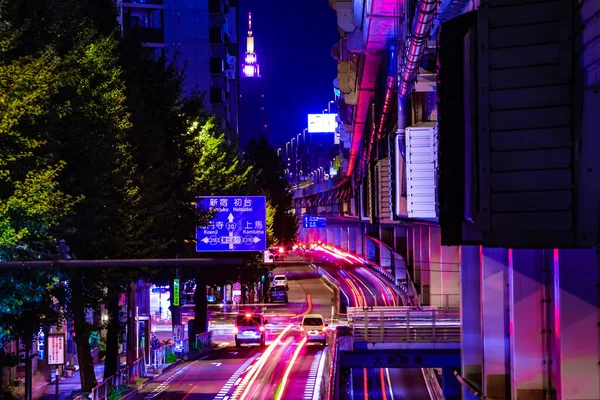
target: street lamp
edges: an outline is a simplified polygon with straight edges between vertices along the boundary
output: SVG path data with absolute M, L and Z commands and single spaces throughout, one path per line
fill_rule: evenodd
M 335 103 L 334 102 L 333 100 L 331 101 L 329 101 L 328 106 L 328 113 L 331 113 L 331 104 Z

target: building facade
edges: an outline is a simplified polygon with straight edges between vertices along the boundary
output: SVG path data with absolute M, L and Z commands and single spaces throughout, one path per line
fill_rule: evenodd
M 237 0 L 211 0 L 189 1 L 163 0 L 131 0 L 122 2 L 121 24 L 125 35 L 135 29 L 146 47 L 155 49 L 156 57 L 165 56 L 168 61 L 175 61 L 185 72 L 184 92 L 188 94 L 196 89 L 205 94 L 205 107 L 221 119 L 223 130 L 233 137 L 237 135 L 238 127 L 238 106 L 239 82 L 238 65 Z
M 327 228 L 301 229 L 301 241 L 326 243 L 359 255 L 385 269 L 409 293 L 412 304 L 461 310 L 461 365 L 456 367 L 464 399 L 600 399 L 598 320 L 600 291 L 600 160 L 597 156 L 600 96 L 598 8 L 596 2 L 506 0 L 374 1 L 329 0 L 336 13 L 340 37 L 331 54 L 338 62 L 337 90 L 344 152 L 339 176 L 295 189 L 296 214 L 327 217 Z M 295 151 L 283 156 L 293 165 Z

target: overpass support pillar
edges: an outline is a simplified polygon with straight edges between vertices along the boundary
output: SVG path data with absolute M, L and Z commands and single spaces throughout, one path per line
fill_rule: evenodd
M 349 226 L 348 229 L 348 251 L 353 253 L 357 253 L 357 230 L 356 226 Z
M 555 385 L 552 378 L 552 365 L 551 340 L 553 328 L 551 320 L 554 307 L 551 303 L 552 296 L 551 292 L 554 272 L 554 251 L 541 249 L 533 250 L 509 249 L 510 255 L 509 269 L 511 294 L 510 303 L 510 316 L 513 329 L 510 337 L 511 351 L 511 393 L 514 399 L 527 398 L 544 398 L 545 394 L 550 398 L 556 398 Z
M 379 261 L 377 256 L 378 250 L 378 245 L 376 244 L 371 240 L 365 237 L 364 243 L 365 247 L 365 258 L 370 261 L 374 263 L 378 263 Z
M 421 298 L 423 298 L 422 287 L 422 263 L 423 259 L 422 254 L 423 249 L 422 242 L 422 226 L 418 225 L 413 225 L 407 229 L 408 251 L 410 260 L 409 267 L 409 271 L 412 275 L 411 277 L 415 286 L 420 291 Z
M 510 399 L 510 321 L 509 302 L 510 294 L 508 270 L 509 260 L 509 250 L 502 248 L 483 248 L 480 268 L 482 275 L 482 316 L 481 320 L 483 340 L 483 389 L 486 396 L 498 399 Z
M 421 247 L 420 254 L 420 259 L 421 261 L 419 269 L 420 280 L 421 302 L 422 305 L 432 305 L 431 301 L 432 297 L 431 274 L 431 269 L 432 265 L 431 262 L 430 230 L 431 230 L 429 226 L 424 225 L 420 227 L 420 241 L 419 246 Z
M 460 383 L 454 374 L 454 368 L 446 367 L 442 369 L 442 390 L 444 399 L 449 400 L 461 400 L 461 385 Z
M 378 265 L 379 265 L 387 271 L 391 273 L 392 273 L 392 259 L 393 255 L 389 249 L 382 245 L 378 245 L 379 249 L 378 255 L 379 253 L 379 258 Z
M 600 398 L 600 376 L 598 372 L 598 355 L 600 351 L 598 329 L 600 265 L 597 250 L 552 249 L 520 250 L 514 249 L 509 267 L 511 291 L 510 307 L 513 330 L 511 337 L 511 392 L 514 399 L 533 398 L 584 399 Z
M 460 270 L 461 290 L 461 321 L 462 325 L 461 346 L 461 373 L 463 377 L 481 387 L 482 376 L 483 354 L 481 315 L 481 275 L 480 271 L 481 255 L 479 246 L 462 246 L 461 251 L 461 266 Z M 464 388 L 463 393 L 463 400 L 477 400 L 479 399 L 468 390 Z
M 335 240 L 334 229 L 335 231 L 336 227 L 327 227 L 326 230 L 326 243 L 333 246 L 334 244 L 335 246 Z
M 441 229 L 437 226 L 428 226 L 429 236 L 428 250 L 429 256 L 429 262 L 427 266 L 428 274 L 430 282 L 430 303 L 432 306 L 441 307 L 447 306 L 446 301 L 442 287 L 442 273 L 440 261 L 441 261 Z
M 350 251 L 349 248 L 349 229 L 347 226 L 343 226 L 340 228 L 341 232 L 341 244 L 340 246 L 341 250 L 346 251 Z
M 340 249 L 342 247 L 341 243 L 341 239 L 342 231 L 343 227 L 336 226 L 332 228 L 333 232 L 333 244 L 336 248 Z
M 355 236 L 356 254 L 361 257 L 365 258 L 365 238 L 363 233 L 364 227 L 360 224 L 355 227 Z
M 552 330 L 554 355 L 551 366 L 560 383 L 557 385 L 558 399 L 600 399 L 600 378 L 598 362 L 600 347 L 598 336 L 600 328 L 598 323 L 600 290 L 600 257 L 598 248 L 590 249 L 574 249 L 554 250 L 553 260 L 554 264 L 554 281 L 557 285 L 554 289 L 555 302 L 553 315 L 557 317 L 554 321 L 554 329 Z
M 318 231 L 318 241 L 320 241 L 323 243 L 327 243 L 327 228 L 319 228 Z
M 441 271 L 441 291 L 443 294 L 444 302 L 451 307 L 458 307 L 460 304 L 460 275 L 459 271 L 460 259 L 460 246 L 441 246 L 441 254 L 439 268 Z

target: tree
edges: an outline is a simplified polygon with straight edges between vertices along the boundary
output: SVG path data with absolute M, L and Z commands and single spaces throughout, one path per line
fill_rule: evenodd
M 256 185 L 257 189 L 265 195 L 275 210 L 273 220 L 273 231 L 275 239 L 282 244 L 286 244 L 292 242 L 296 239 L 298 232 L 298 221 L 296 217 L 293 213 L 293 194 L 290 186 L 285 176 L 283 163 L 273 147 L 271 147 L 263 134 L 258 140 L 252 139 L 247 147 L 246 158 L 251 165 L 256 169 L 255 173 L 257 181 Z
M 21 251 L 32 246 L 40 251 L 46 251 L 54 245 L 53 231 L 80 198 L 68 195 L 58 189 L 58 176 L 65 166 L 63 162 L 54 159 L 46 153 L 47 142 L 39 130 L 26 128 L 52 113 L 60 112 L 60 108 L 54 107 L 50 100 L 63 85 L 63 77 L 60 72 L 61 62 L 50 47 L 37 56 L 10 57 L 19 39 L 19 34 L 7 32 L 4 25 L 0 25 L 0 260 L 24 260 L 30 258 L 32 253 Z M 17 362 L 18 356 L 5 353 L 6 344 L 18 338 L 29 348 L 33 337 L 39 331 L 57 323 L 60 314 L 54 306 L 51 294 L 57 282 L 56 275 L 44 270 L 19 271 L 7 270 L 0 274 L 0 335 L 0 370 Z M 26 364 L 29 370 L 32 365 L 28 354 Z
M 228 141 L 224 133 L 217 128 L 217 119 L 213 116 L 206 118 L 194 118 L 189 121 L 189 127 L 185 143 L 188 157 L 182 162 L 182 170 L 187 170 L 192 182 L 187 195 L 190 200 L 198 196 L 221 195 L 243 195 L 249 193 L 253 184 L 252 167 L 248 166 L 241 157 L 236 146 Z M 195 302 L 195 320 L 190 337 L 194 337 L 198 333 L 205 332 L 207 327 L 206 292 L 206 286 L 210 281 L 210 276 L 201 270 L 196 270 L 193 274 L 196 283 Z M 196 226 L 204 226 L 208 221 L 209 214 L 203 221 L 198 221 L 191 227 L 191 232 L 195 232 Z M 215 256 L 228 257 L 228 253 Z

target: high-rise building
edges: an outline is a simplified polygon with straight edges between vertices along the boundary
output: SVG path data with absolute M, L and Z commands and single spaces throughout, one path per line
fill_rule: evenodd
M 125 35 L 135 28 L 143 43 L 148 47 L 156 49 L 156 57 L 166 56 L 168 60 L 175 60 L 181 68 L 185 70 L 185 92 L 190 93 L 194 88 L 205 94 L 205 107 L 222 120 L 222 127 L 229 135 L 237 135 L 238 127 L 238 59 L 237 10 L 237 0 L 198 0 L 194 1 L 160 0 L 125 0 L 122 4 L 121 22 Z
M 255 48 L 255 42 L 252 29 L 252 13 L 248 14 L 248 35 L 246 41 L 246 50 L 244 60 L 242 64 L 240 79 L 239 126 L 239 135 L 242 148 L 246 147 L 249 141 L 253 138 L 258 138 L 262 132 L 266 135 L 268 126 L 266 118 L 264 102 L 264 83 L 261 75 L 256 53 Z

